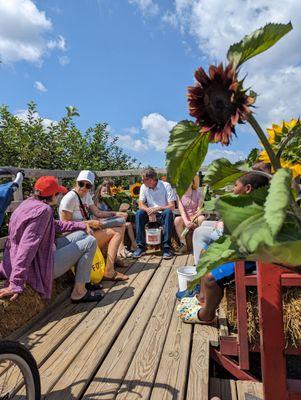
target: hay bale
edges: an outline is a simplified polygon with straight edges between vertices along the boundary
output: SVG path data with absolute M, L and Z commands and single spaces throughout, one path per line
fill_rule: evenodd
M 71 274 L 67 273 L 54 281 L 51 300 L 42 300 L 39 294 L 28 285 L 27 284 L 23 291 L 13 302 L 6 299 L 0 299 L 0 339 L 9 335 L 19 328 L 23 326 L 32 318 L 46 308 L 49 304 L 53 302 L 58 295 L 67 288 L 71 287 L 74 277 L 72 273 Z
M 17 329 L 22 326 L 33 317 L 43 310 L 45 306 L 45 302 L 41 299 L 38 293 L 33 290 L 30 286 L 26 286 L 22 294 L 20 294 L 15 301 L 11 301 L 4 299 L 0 299 L 0 318 L 1 322 L 0 327 L 0 338 L 6 337 L 11 333 Z
M 286 343 L 286 347 L 292 347 L 297 348 L 301 347 L 301 288 L 295 287 L 284 287 L 282 296 L 283 302 L 284 324 L 284 328 Z M 247 303 L 248 325 L 248 338 L 251 345 L 259 345 L 259 320 L 258 305 L 257 288 L 253 287 L 247 287 Z M 231 284 L 225 288 L 225 294 L 220 306 L 222 307 L 226 315 L 230 330 L 233 332 L 237 332 L 237 322 L 236 301 L 235 284 Z

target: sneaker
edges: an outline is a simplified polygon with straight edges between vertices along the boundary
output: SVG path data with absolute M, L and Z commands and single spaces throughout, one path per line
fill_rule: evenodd
M 139 247 L 133 252 L 132 257 L 133 258 L 137 259 L 139 258 L 143 255 L 145 254 L 145 250 L 142 248 Z
M 164 249 L 163 252 L 163 259 L 170 259 L 174 256 L 173 255 L 172 251 L 168 248 L 166 249 Z
M 179 300 L 183 299 L 184 297 L 188 297 L 192 298 L 193 297 L 197 294 L 200 293 L 200 285 L 198 284 L 192 289 L 187 289 L 182 291 L 178 291 L 176 294 L 176 298 Z

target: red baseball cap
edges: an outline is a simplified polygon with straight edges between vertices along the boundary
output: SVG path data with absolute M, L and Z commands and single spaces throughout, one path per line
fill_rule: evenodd
M 67 193 L 67 188 L 63 186 L 59 185 L 58 181 L 57 180 L 54 176 L 41 176 L 35 183 L 34 188 L 39 191 L 41 196 L 46 197 L 51 196 L 57 193 Z

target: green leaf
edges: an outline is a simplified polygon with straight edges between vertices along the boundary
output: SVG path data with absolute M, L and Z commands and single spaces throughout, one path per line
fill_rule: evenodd
M 243 195 L 239 196 L 231 194 L 225 195 L 219 198 L 216 203 L 216 209 L 219 213 L 221 217 L 224 222 L 226 228 L 229 232 L 233 232 L 237 227 L 247 219 L 255 215 L 262 215 L 264 211 L 263 206 L 256 203 L 251 195 Z
M 265 244 L 269 245 L 273 245 L 273 237 L 270 229 L 263 216 L 263 212 L 249 217 L 238 226 L 232 233 L 232 238 L 235 242 L 240 252 L 244 254 L 250 254 L 255 253 L 260 245 Z
M 210 245 L 203 255 L 199 259 L 197 270 L 197 275 L 195 281 L 199 280 L 200 278 L 213 269 L 224 263 L 237 260 L 242 258 L 242 256 L 237 250 L 237 249 L 233 243 L 230 236 L 224 235 L 215 242 Z
M 216 209 L 216 203 L 218 199 L 219 198 L 214 197 L 212 198 L 210 199 L 212 200 L 204 201 L 204 202 L 203 206 L 202 211 L 207 212 L 215 211 Z
M 290 201 L 291 172 L 291 170 L 287 169 L 279 169 L 274 175 L 271 181 L 268 193 L 264 207 L 265 210 L 264 215 L 265 220 L 269 227 L 273 237 L 276 237 L 281 228 L 286 217 L 286 211 L 289 205 Z
M 229 185 L 231 185 L 239 178 L 246 173 L 246 165 L 240 162 L 236 164 L 232 164 L 228 159 L 224 158 L 219 158 L 221 159 L 214 160 L 208 167 L 204 178 L 204 182 L 210 185 L 210 187 L 214 190 L 222 189 Z
M 250 168 L 253 166 L 258 159 L 260 153 L 259 149 L 255 148 L 253 148 L 250 152 L 247 158 L 247 162 L 248 162 Z
M 271 47 L 285 35 L 293 28 L 290 21 L 288 24 L 270 23 L 248 35 L 247 35 L 238 43 L 232 45 L 229 49 L 227 55 L 227 59 L 232 62 L 235 68 L 237 68 L 249 59 L 265 51 Z
M 176 187 L 180 198 L 186 191 L 204 160 L 207 153 L 209 140 L 209 135 L 201 135 L 199 132 L 199 127 L 193 122 L 185 120 L 177 124 L 171 131 L 168 145 L 166 151 L 166 162 L 168 179 L 172 185 Z
M 273 246 L 261 245 L 257 251 L 256 259 L 264 261 L 268 263 L 273 263 L 280 264 L 288 266 L 297 267 L 301 267 L 301 254 L 300 250 L 301 246 L 301 237 L 298 240 L 282 242 L 276 242 Z

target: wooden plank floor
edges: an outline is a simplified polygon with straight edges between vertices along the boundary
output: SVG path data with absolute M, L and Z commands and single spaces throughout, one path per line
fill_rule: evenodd
M 192 260 L 191 256 L 179 256 L 169 260 L 163 260 L 155 254 L 149 254 L 130 264 L 127 272 L 131 278 L 125 283 L 106 283 L 104 299 L 97 303 L 74 305 L 67 299 L 59 307 L 45 316 L 19 338 L 31 351 L 39 366 L 43 399 L 60 400 L 92 399 L 109 400 L 147 400 L 204 400 L 211 399 L 211 392 L 231 400 L 231 391 L 235 392 L 233 399 L 242 399 L 247 384 L 242 383 L 237 386 L 231 382 L 227 385 L 219 380 L 209 379 L 209 345 L 218 346 L 218 332 L 216 328 L 197 325 L 182 324 L 175 315 L 177 283 L 177 267 L 191 264 Z M 16 397 L 20 399 L 24 398 L 22 388 Z M 252 386 L 252 393 L 259 394 L 258 389 Z

